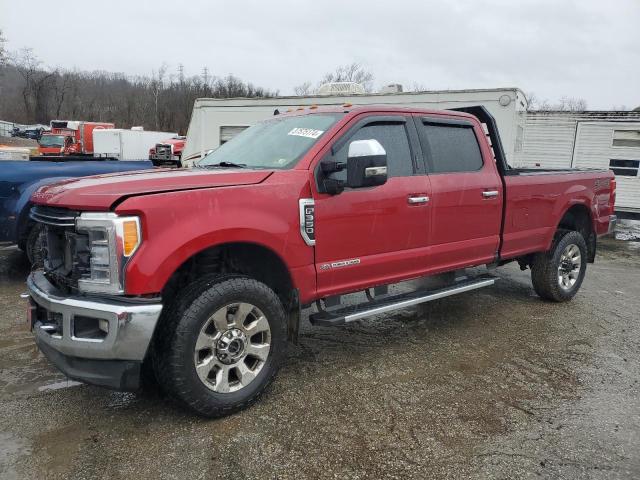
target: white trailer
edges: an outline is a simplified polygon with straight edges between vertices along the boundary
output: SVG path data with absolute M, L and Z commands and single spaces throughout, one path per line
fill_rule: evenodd
M 590 168 L 611 169 L 616 176 L 617 188 L 616 211 L 640 213 L 640 112 L 614 111 L 595 111 L 593 112 L 529 112 L 526 119 L 522 147 L 516 155 L 514 165 L 519 167 L 562 168 Z
M 99 129 L 93 130 L 94 156 L 99 157 L 108 157 L 120 160 L 149 160 L 149 151 L 155 144 L 177 136 L 177 133 L 169 132 L 145 131 L 135 127 L 131 130 L 123 129 Z
M 519 88 L 500 88 L 494 89 L 437 91 L 366 94 L 298 96 L 253 99 L 247 98 L 217 99 L 196 99 L 187 135 L 187 140 L 182 157 L 183 165 L 190 166 L 208 151 L 216 148 L 246 128 L 258 122 L 273 116 L 276 110 L 283 113 L 290 109 L 315 105 L 337 106 L 349 103 L 355 106 L 362 105 L 395 105 L 434 109 L 443 109 L 477 105 L 484 105 L 496 119 L 507 158 L 513 158 L 516 148 L 520 143 L 527 110 L 527 102 L 524 94 Z

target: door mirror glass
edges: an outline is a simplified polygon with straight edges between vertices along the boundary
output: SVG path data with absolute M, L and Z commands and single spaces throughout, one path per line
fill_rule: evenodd
M 348 151 L 347 166 L 347 187 L 354 188 L 374 186 L 385 184 L 387 180 L 387 155 L 383 146 L 376 139 L 369 139 L 367 140 L 357 140 L 350 143 Z

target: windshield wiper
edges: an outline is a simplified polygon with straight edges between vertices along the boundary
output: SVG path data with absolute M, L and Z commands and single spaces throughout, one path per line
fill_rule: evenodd
M 235 163 L 233 162 L 223 161 L 218 163 L 205 165 L 197 165 L 201 168 L 247 168 L 246 164 Z

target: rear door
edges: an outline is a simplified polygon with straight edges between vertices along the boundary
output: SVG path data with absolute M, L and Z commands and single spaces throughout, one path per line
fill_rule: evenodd
M 431 185 L 431 222 L 429 230 L 429 241 L 430 249 L 429 262 L 432 271 L 443 271 L 491 262 L 496 257 L 499 247 L 503 194 L 502 183 L 480 125 L 459 117 L 415 115 L 415 121 Z
M 388 178 L 387 183 L 375 187 L 346 189 L 338 195 L 315 194 L 315 248 L 318 291 L 320 296 L 387 283 L 424 271 L 428 241 L 429 211 L 428 198 L 430 194 L 429 181 L 419 157 L 417 134 L 410 115 L 386 115 L 382 116 L 370 115 L 360 119 L 336 142 L 329 153 L 323 157 L 324 161 L 346 162 L 349 146 L 352 141 L 374 139 L 382 145 L 387 154 Z M 346 170 L 331 176 L 346 181 Z

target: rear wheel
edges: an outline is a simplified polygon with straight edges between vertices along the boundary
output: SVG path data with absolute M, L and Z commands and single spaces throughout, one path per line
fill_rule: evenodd
M 532 282 L 536 292 L 541 298 L 558 302 L 570 300 L 578 291 L 583 281 L 586 272 L 587 260 L 587 250 L 585 240 L 579 232 L 573 231 L 564 231 L 557 234 L 553 247 L 549 252 L 535 254 L 531 267 Z
M 164 319 L 157 334 L 158 340 L 154 349 L 154 369 L 159 382 L 163 389 L 191 409 L 204 416 L 215 417 L 229 414 L 253 403 L 273 379 L 279 367 L 286 345 L 286 329 L 285 312 L 276 294 L 267 286 L 255 280 L 244 277 L 209 279 L 179 295 L 174 303 L 178 308 L 170 308 L 171 317 Z

